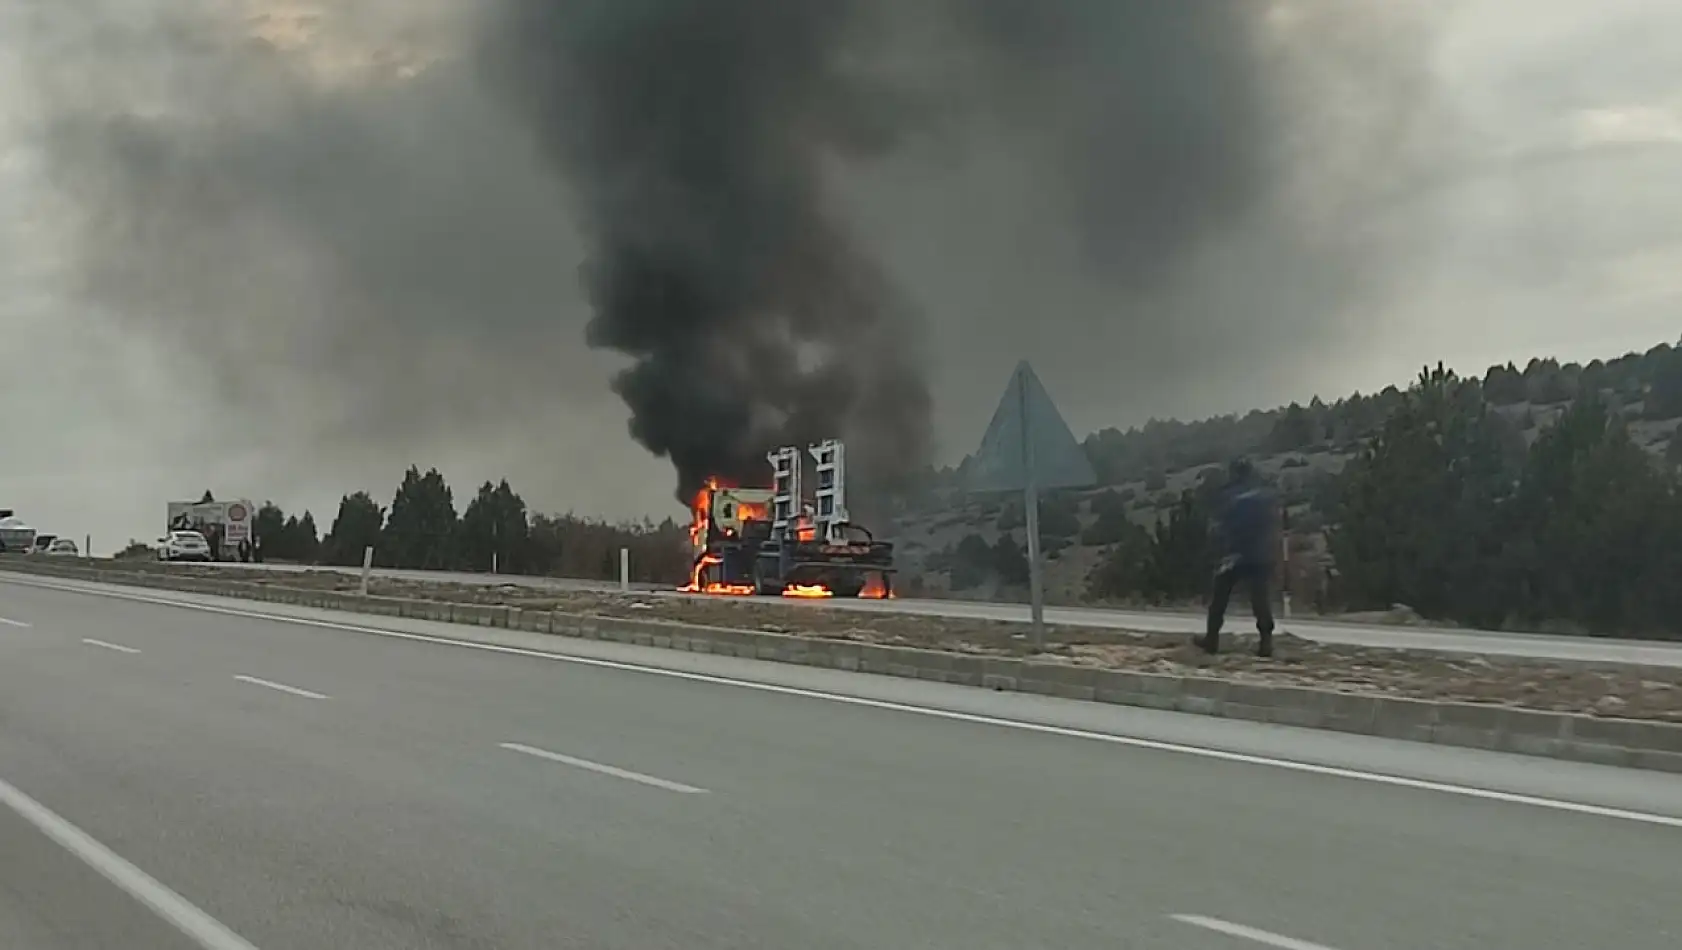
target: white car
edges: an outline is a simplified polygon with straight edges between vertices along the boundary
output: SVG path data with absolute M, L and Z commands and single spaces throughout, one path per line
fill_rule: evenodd
M 74 541 L 67 538 L 58 538 L 50 543 L 44 553 L 50 556 L 78 557 L 80 552 Z
M 208 561 L 212 560 L 209 544 L 201 533 L 194 531 L 174 531 L 160 541 L 157 551 L 159 561 Z

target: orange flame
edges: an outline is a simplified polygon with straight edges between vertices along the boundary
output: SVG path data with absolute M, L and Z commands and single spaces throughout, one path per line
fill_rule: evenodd
M 705 547 L 709 539 L 709 532 L 712 526 L 712 507 L 716 491 L 731 486 L 722 486 L 716 477 L 711 477 L 697 493 L 691 505 L 692 519 L 689 534 L 692 546 L 698 549 Z M 770 503 L 735 499 L 735 519 L 739 521 L 769 521 Z
M 892 599 L 896 596 L 888 587 L 885 574 L 879 573 L 873 573 L 868 576 L 864 587 L 858 596 L 862 599 Z
M 709 478 L 706 484 L 697 493 L 692 505 L 692 522 L 689 532 L 692 545 L 698 548 L 705 546 L 710 522 L 712 496 L 719 486 L 716 478 Z M 697 577 L 700 570 L 697 565 Z
M 701 583 L 701 577 L 707 567 L 722 563 L 722 558 L 710 555 L 697 559 L 689 583 L 677 590 L 683 592 L 738 596 L 749 596 L 756 593 L 752 585 L 733 585 L 716 582 Z
M 711 510 L 714 494 L 721 487 L 717 478 L 709 478 L 704 486 L 698 491 L 692 504 L 692 523 L 689 530 L 690 541 L 696 549 L 705 549 L 712 523 Z M 736 596 L 752 596 L 755 592 L 753 585 L 727 584 L 716 582 L 702 583 L 702 576 L 708 568 L 722 563 L 722 558 L 709 554 L 696 559 L 688 584 L 678 589 L 683 592 Z M 739 505 L 742 518 L 752 519 L 756 513 L 762 517 L 766 506 L 748 503 Z
M 823 585 L 790 585 L 782 591 L 782 596 L 794 598 L 805 598 L 816 599 L 833 597 L 833 592 Z

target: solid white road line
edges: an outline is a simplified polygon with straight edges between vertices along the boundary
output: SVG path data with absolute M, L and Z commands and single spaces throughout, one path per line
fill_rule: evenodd
M 310 699 L 329 699 L 326 695 L 254 677 L 243 675 L 234 675 L 235 680 Z
M 101 640 L 89 638 L 83 638 L 81 642 L 88 645 L 118 652 L 129 654 L 137 654 L 142 652 L 138 649 Z
M 254 946 L 165 886 L 69 822 L 6 782 L 0 779 L 0 801 L 42 832 L 206 950 L 257 950 Z
M 0 625 L 4 625 L 21 628 L 30 628 L 31 624 L 24 622 L 6 618 L 0 616 Z
M 90 587 L 38 583 L 6 577 L 8 583 L 293 625 L 336 630 L 494 653 L 543 659 L 568 664 L 625 671 L 899 712 L 1050 735 L 1080 739 L 1397 787 L 1682 829 L 1682 816 L 1652 813 L 1317 764 L 1150 739 L 914 705 L 653 666 L 514 647 L 360 625 L 155 597 Z
M 1252 941 L 1282 950 L 1334 950 L 1330 947 L 1212 918 L 1196 915 L 1181 915 L 1177 914 L 1170 917 L 1177 921 L 1227 935 Z
M 689 794 L 706 794 L 709 790 L 648 775 L 516 743 L 500 743 L 501 748 L 603 774 L 675 792 Z

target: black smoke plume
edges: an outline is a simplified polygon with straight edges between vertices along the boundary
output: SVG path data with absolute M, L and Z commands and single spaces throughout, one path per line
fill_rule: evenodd
M 1300 133 L 1266 41 L 1269 15 L 1292 5 L 1233 0 L 942 0 L 906 5 L 888 0 L 510 0 L 488 47 L 494 77 L 540 131 L 577 193 L 588 246 L 589 343 L 633 358 L 613 386 L 632 409 L 631 433 L 648 448 L 675 461 L 682 495 L 710 474 L 743 479 L 762 473 L 766 448 L 842 434 L 877 468 L 905 470 L 926 460 L 931 423 L 919 322 L 837 215 L 830 185 L 835 177 L 925 136 L 945 135 L 963 149 L 1026 148 L 1043 170 L 1035 186 L 1078 235 L 1090 268 L 1119 295 L 1159 292 L 1207 240 L 1264 208 L 1293 158 L 1288 147 Z M 1063 328 L 1055 312 L 1040 315 L 1052 333 Z M 986 344 L 959 332 L 960 347 Z M 961 326 L 964 314 L 939 315 Z
M 922 368 L 918 327 L 871 259 L 858 250 L 831 210 L 824 183 L 825 158 L 884 150 L 895 133 L 891 96 L 849 73 L 844 57 L 863 12 L 853 0 L 737 0 L 575 3 L 515 0 L 487 58 L 496 77 L 541 128 L 575 188 L 591 253 L 583 279 L 595 314 L 586 331 L 589 345 L 625 352 L 635 360 L 612 384 L 632 410 L 631 433 L 652 452 L 673 459 L 686 498 L 709 476 L 762 482 L 768 449 L 844 435 L 866 470 L 907 469 L 927 460 L 931 402 Z
M 1290 127 L 1257 35 L 1267 4 L 1250 0 L 1197 0 L 1165 3 L 1154 0 L 953 0 L 954 19 L 979 42 L 984 59 L 980 77 L 995 117 L 1018 136 L 1037 141 L 1051 197 L 1066 207 L 1094 268 L 1121 285 L 1148 286 L 1209 235 L 1241 218 L 1271 191 L 1280 137 Z
M 632 436 L 676 465 L 681 495 L 709 475 L 761 482 L 768 448 L 843 436 L 862 476 L 912 472 L 931 454 L 930 351 L 958 368 L 1018 345 L 1009 320 L 1080 355 L 1094 390 L 1113 386 L 1106 346 L 1123 339 L 1134 386 L 1201 386 L 1183 366 L 1215 331 L 1294 320 L 1297 333 L 1252 333 L 1243 360 L 1296 359 L 1260 348 L 1331 325 L 1350 286 L 1370 286 L 1325 196 L 1368 192 L 1394 148 L 1348 149 L 1384 139 L 1347 124 L 1399 130 L 1418 93 L 1419 38 L 1337 0 L 345 0 L 275 40 L 290 0 L 264 0 L 263 39 L 226 4 L 196 0 L 83 0 L 37 5 L 21 34 L 43 111 L 41 147 L 70 210 L 73 291 L 124 330 L 167 342 L 202 366 L 202 393 L 319 451 L 378 445 L 404 462 L 416 440 L 489 429 L 540 430 L 548 414 L 593 402 L 604 351 L 630 358 L 612 386 L 630 408 Z M 962 264 L 912 282 L 881 250 L 895 233 L 924 226 L 890 205 L 872 230 L 857 211 L 884 195 L 940 193 L 950 178 L 940 156 L 1025 156 L 987 192 L 1052 214 L 1001 225 L 1039 267 Z M 1176 280 L 1208 246 L 1238 232 L 1259 249 L 1220 281 Z M 952 304 L 980 284 L 1033 286 L 1038 309 L 1020 315 Z M 972 234 L 942 232 L 948 260 L 965 261 Z M 1044 262 L 1073 233 L 1084 260 Z M 1284 196 L 1303 181 L 1313 202 Z

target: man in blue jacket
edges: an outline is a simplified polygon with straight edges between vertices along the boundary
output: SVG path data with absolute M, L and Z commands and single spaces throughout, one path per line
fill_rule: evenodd
M 1273 619 L 1270 586 L 1278 545 L 1276 531 L 1277 501 L 1246 459 L 1237 459 L 1230 465 L 1230 479 L 1221 499 L 1216 525 L 1221 560 L 1216 571 L 1208 610 L 1206 634 L 1193 642 L 1208 654 L 1217 653 L 1226 609 L 1235 586 L 1242 581 L 1247 586 L 1260 637 L 1258 656 L 1272 656 Z

